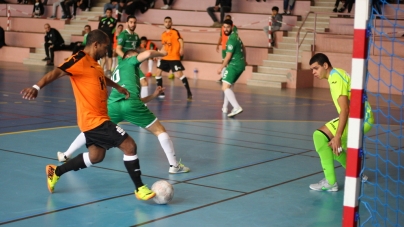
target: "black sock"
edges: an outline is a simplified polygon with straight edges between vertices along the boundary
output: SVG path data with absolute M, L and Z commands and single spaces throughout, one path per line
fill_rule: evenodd
M 190 90 L 189 84 L 187 79 L 185 76 L 181 79 L 183 84 L 187 90 L 187 92 L 189 95 L 193 95 L 192 94 Z
M 124 160 L 124 164 L 130 176 L 136 187 L 136 190 L 144 185 L 141 179 L 141 173 L 140 168 L 139 159 L 135 159 L 137 160 L 125 161 Z
M 156 78 L 157 84 L 157 86 L 159 86 L 163 87 L 163 81 L 161 77 L 160 78 Z
M 72 170 L 77 171 L 81 169 L 87 168 L 87 167 L 84 161 L 83 154 L 81 153 L 72 159 L 68 161 L 62 165 L 57 167 L 55 171 L 56 176 L 60 176 L 67 172 L 72 171 Z

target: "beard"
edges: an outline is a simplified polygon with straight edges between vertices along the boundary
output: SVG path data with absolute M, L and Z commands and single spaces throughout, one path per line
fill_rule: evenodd
M 171 29 L 171 26 L 165 26 L 166 29 Z

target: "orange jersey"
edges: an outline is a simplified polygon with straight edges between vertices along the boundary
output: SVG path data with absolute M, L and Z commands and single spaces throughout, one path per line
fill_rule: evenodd
M 146 45 L 142 45 L 141 43 L 140 47 L 145 48 L 147 50 L 156 50 L 158 49 L 156 45 L 152 41 L 148 40 L 146 43 Z
M 166 60 L 180 60 L 181 57 L 179 52 L 180 50 L 180 44 L 179 39 L 183 39 L 182 38 L 179 32 L 175 29 L 171 29 L 168 31 L 166 31 L 162 33 L 161 39 L 165 49 L 168 53 L 169 54 L 161 59 Z
M 117 47 L 117 39 L 118 35 L 117 37 L 116 33 L 114 33 L 113 38 L 113 49 L 116 49 Z
M 110 120 L 107 113 L 107 103 L 108 93 L 103 70 L 97 62 L 90 56 L 82 51 L 79 52 L 71 56 L 65 62 L 57 67 L 69 74 L 76 101 L 77 117 L 78 125 L 81 131 L 85 132 L 95 128 L 104 122 Z

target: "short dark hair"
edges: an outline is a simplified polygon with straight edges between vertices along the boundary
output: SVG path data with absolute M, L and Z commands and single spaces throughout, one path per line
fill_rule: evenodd
M 231 19 L 232 19 L 231 14 L 230 16 L 229 14 L 225 16 L 225 18 L 228 17 Z
M 309 64 L 311 65 L 317 62 L 318 64 L 322 66 L 323 65 L 325 64 L 323 63 L 327 63 L 329 67 L 333 67 L 332 66 L 328 58 L 325 54 L 321 53 L 318 53 L 313 56 L 312 57 L 310 60 Z
M 122 24 L 118 24 L 117 27 L 123 27 L 123 25 Z
M 91 26 L 89 25 L 85 25 L 84 28 L 88 28 L 87 27 L 91 30 Z
M 277 6 L 273 6 L 275 7 L 272 7 L 272 11 L 276 10 L 274 11 L 279 12 L 279 8 Z
M 226 24 L 233 26 L 233 21 L 229 19 L 226 20 L 225 19 L 223 23 Z
M 86 46 L 90 46 L 94 43 L 96 42 L 101 44 L 104 43 L 108 43 L 109 36 L 103 31 L 98 29 L 97 29 L 88 33 Z
M 148 40 L 147 37 L 143 36 L 139 39 L 142 41 L 142 40 L 147 41 Z
M 126 58 L 127 55 L 134 53 L 138 53 L 135 49 L 132 49 L 128 50 L 124 53 L 123 58 L 123 59 Z
M 104 11 L 106 12 L 107 11 L 111 11 L 112 13 L 112 9 L 110 8 L 108 8 Z
M 172 20 L 172 18 L 168 16 L 167 15 L 164 19 L 164 20 L 168 19 Z
M 133 19 L 137 20 L 137 18 L 133 15 L 129 15 L 127 18 L 127 23 L 130 19 L 134 18 Z

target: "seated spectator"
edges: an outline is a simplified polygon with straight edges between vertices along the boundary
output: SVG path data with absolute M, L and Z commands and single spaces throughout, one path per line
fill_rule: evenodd
M 140 43 L 141 41 L 140 47 L 144 49 L 145 51 L 148 50 L 158 50 L 157 45 L 151 41 L 147 39 L 148 38 L 144 36 L 140 38 Z M 154 60 L 150 58 L 149 60 L 148 58 L 148 74 L 147 72 L 146 77 L 148 77 L 152 76 L 153 62 Z
M 45 41 L 44 45 L 46 56 L 47 57 L 42 60 L 44 61 L 48 61 L 47 64 L 49 66 L 53 66 L 54 64 L 54 51 L 62 50 L 65 48 L 64 44 L 64 40 L 59 31 L 55 29 L 50 27 L 48 23 L 44 25 L 44 28 L 46 33 L 44 39 Z
M 115 9 L 117 13 L 117 10 L 118 12 L 119 0 L 110 0 L 110 2 L 109 3 L 105 3 L 104 6 L 104 10 L 103 8 L 104 17 L 106 12 L 106 11 L 108 8 Z
M 84 30 L 84 34 L 83 41 L 81 42 L 76 42 L 70 45 L 74 46 L 73 47 L 73 51 L 72 54 L 74 54 L 81 50 L 83 50 L 86 44 L 87 40 L 87 36 L 88 34 L 91 30 L 91 26 L 89 25 L 85 25 Z
M 3 48 L 1 47 L 6 46 L 5 41 L 5 33 L 4 29 L 0 26 L 0 48 Z
M 207 12 L 214 22 L 212 26 L 210 27 L 221 27 L 223 22 L 224 16 L 226 12 L 230 12 L 231 11 L 232 1 L 230 0 L 216 0 L 215 6 L 207 8 Z M 220 23 L 218 20 L 215 14 L 215 12 L 219 12 L 220 10 Z
M 271 46 L 274 47 L 275 45 L 275 41 L 276 37 L 275 32 L 276 31 L 280 30 L 282 23 L 281 23 L 283 18 L 281 14 L 279 14 L 279 8 L 275 6 L 273 7 L 272 8 L 272 13 L 271 20 L 272 18 L 271 33 L 272 38 L 271 42 Z M 269 37 L 269 30 L 268 26 L 265 26 L 264 29 L 265 34 Z
M 36 0 L 35 5 L 34 3 L 32 17 L 42 17 L 42 16 L 44 13 L 44 7 L 41 1 L 42 0 Z
M 83 11 L 90 11 L 91 9 L 91 0 L 79 0 L 77 4 L 78 7 Z
M 164 4 L 164 6 L 160 8 L 165 10 L 172 9 L 171 4 L 172 6 L 173 0 L 163 0 Z
M 64 12 L 65 18 L 68 19 L 75 19 L 76 15 L 76 11 L 77 11 L 78 4 L 80 0 L 65 0 L 65 1 L 60 3 L 61 6 Z M 73 5 L 73 16 L 71 13 L 70 7 L 72 7 Z
M 56 18 L 56 11 L 58 6 L 61 6 L 61 3 L 65 1 L 66 0 L 59 0 L 53 3 L 52 12 L 52 16 L 49 18 Z M 62 7 L 60 8 L 62 8 L 62 12 L 63 14 L 61 18 L 63 19 L 67 18 L 66 17 L 65 13 Z
M 123 30 L 123 26 L 124 25 L 121 24 L 117 25 L 114 35 L 113 40 L 113 52 L 112 65 L 112 69 L 116 69 L 115 68 L 117 64 L 117 56 L 118 56 L 116 52 L 117 45 L 118 41 L 117 39 L 119 35 Z
M 348 9 L 348 13 L 350 13 L 352 9 L 354 2 L 354 0 L 345 0 L 345 3 L 342 8 L 339 9 L 338 12 L 342 13 L 344 12 L 347 7 Z M 351 17 L 348 15 L 344 15 L 344 17 Z
M 143 14 L 150 8 L 152 8 L 154 5 L 154 0 L 132 0 L 132 1 L 127 3 L 126 6 L 125 12 L 129 15 L 134 15 L 137 9 L 138 10 Z
M 295 0 L 284 0 L 284 14 L 289 15 L 291 15 L 292 10 L 293 11 L 295 3 Z

